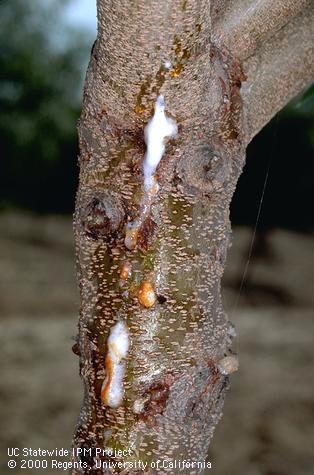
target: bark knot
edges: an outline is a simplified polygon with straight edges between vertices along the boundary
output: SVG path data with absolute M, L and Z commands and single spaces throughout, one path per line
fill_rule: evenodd
M 184 154 L 178 165 L 177 170 L 180 179 L 193 191 L 198 191 L 205 195 L 209 195 L 214 192 L 218 192 L 222 190 L 224 185 L 230 177 L 231 170 L 231 166 L 230 162 L 223 152 L 223 148 L 213 143 L 206 144 L 205 143 L 198 146 Z
M 83 209 L 81 222 L 86 234 L 93 239 L 101 239 L 107 241 L 111 241 L 117 234 L 124 224 L 125 216 L 125 210 L 120 198 L 116 193 L 108 190 L 99 190 L 94 192 Z

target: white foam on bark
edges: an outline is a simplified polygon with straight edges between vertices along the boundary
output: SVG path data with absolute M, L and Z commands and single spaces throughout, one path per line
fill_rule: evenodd
M 103 383 L 102 390 L 102 399 L 105 405 L 115 408 L 119 407 L 122 403 L 124 391 L 123 388 L 123 380 L 125 372 L 125 366 L 123 360 L 127 355 L 129 347 L 129 332 L 126 324 L 122 321 L 118 321 L 111 329 L 108 341 L 108 352 L 106 358 L 106 364 L 107 376 Z
M 165 103 L 164 98 L 161 94 L 157 99 L 155 106 L 155 111 L 153 116 L 149 121 L 144 130 L 144 135 L 147 148 L 144 159 L 143 167 L 145 188 L 148 189 L 153 185 L 153 176 L 159 163 L 160 163 L 165 151 L 165 145 L 164 141 L 166 137 L 175 137 L 177 133 L 177 126 L 174 120 L 166 116 L 165 111 Z

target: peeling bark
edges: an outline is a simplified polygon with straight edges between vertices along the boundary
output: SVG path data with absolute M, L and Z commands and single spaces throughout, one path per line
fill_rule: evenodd
M 99 469 L 99 462 L 118 462 L 120 457 L 98 456 L 97 448 L 131 449 L 131 453 L 123 462 L 140 460 L 149 464 L 159 459 L 204 461 L 216 423 L 221 416 L 223 400 L 228 384 L 228 374 L 238 369 L 232 351 L 233 328 L 222 308 L 220 286 L 230 235 L 229 206 L 245 157 L 245 147 L 253 129 L 247 132 L 240 92 L 241 84 L 246 78 L 240 60 L 213 32 L 212 20 L 223 2 L 174 0 L 148 1 L 98 0 L 98 32 L 86 78 L 83 108 L 79 126 L 80 152 L 80 180 L 75 213 L 75 231 L 81 299 L 81 311 L 77 352 L 80 356 L 80 371 L 85 390 L 84 402 L 74 438 L 74 448 L 89 449 L 72 460 L 85 466 L 73 469 L 72 474 L 139 473 L 135 470 Z M 156 99 L 161 93 L 165 98 L 167 115 L 175 120 L 178 126 L 178 136 L 166 142 L 166 150 L 155 175 L 158 185 L 147 198 L 142 169 L 145 151 L 144 128 L 151 117 Z M 123 403 L 117 408 L 107 406 L 100 396 L 108 365 L 108 337 L 117 320 L 127 324 L 130 343 L 125 363 Z M 132 235 L 132 245 L 126 246 L 126 232 L 134 222 L 142 223 Z M 178 473 L 178 469 L 148 469 L 145 473 Z M 203 474 L 203 468 L 184 468 L 180 474 Z

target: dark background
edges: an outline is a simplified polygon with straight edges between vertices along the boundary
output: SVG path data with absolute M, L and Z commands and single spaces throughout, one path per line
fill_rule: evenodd
M 4 363 L 0 393 L 2 427 L 1 458 L 6 463 L 6 446 L 68 447 L 82 395 L 77 364 L 70 350 L 75 333 L 78 309 L 71 223 L 78 173 L 76 124 L 80 111 L 83 80 L 95 32 L 64 21 L 64 8 L 68 2 L 53 0 L 46 1 L 0 0 L 0 144 L 1 148 L 0 177 L 0 304 L 2 332 L 1 352 Z M 298 96 L 266 126 L 248 147 L 247 164 L 241 177 L 231 206 L 231 220 L 234 227 L 234 242 L 224 280 L 224 303 L 238 330 L 241 371 L 233 378 L 232 389 L 227 399 L 225 417 L 218 429 L 210 454 L 214 475 L 232 474 L 300 475 L 313 473 L 314 459 L 308 440 L 313 439 L 314 404 L 311 397 L 314 388 L 310 375 L 313 370 L 313 353 L 309 335 L 313 335 L 313 270 L 314 124 L 314 92 L 312 86 Z M 250 252 L 255 224 L 257 232 Z M 264 187 L 264 198 L 259 212 Z

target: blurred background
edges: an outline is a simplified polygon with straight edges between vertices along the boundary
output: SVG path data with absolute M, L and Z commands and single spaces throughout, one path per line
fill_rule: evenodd
M 76 125 L 80 111 L 83 80 L 96 32 L 95 0 L 0 0 L 0 253 L 1 371 L 0 394 L 0 445 L 1 473 L 6 474 L 7 447 L 69 448 L 82 397 L 82 388 L 78 375 L 78 359 L 71 351 L 76 333 L 79 303 L 76 285 L 72 229 L 72 216 L 78 174 Z M 312 86 L 294 99 L 249 145 L 246 167 L 240 179 L 231 210 L 234 238 L 224 279 L 223 295 L 226 309 L 237 330 L 241 369 L 232 379 L 231 389 L 226 400 L 224 417 L 217 430 L 209 455 L 216 475 L 276 475 L 309 475 L 314 473 L 314 390 L 313 373 L 314 295 L 313 291 L 314 229 L 314 92 Z

